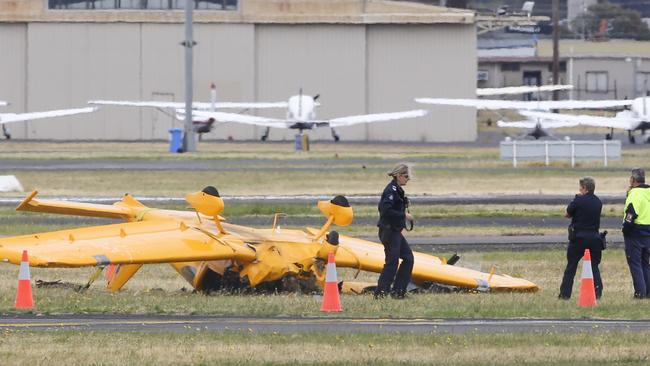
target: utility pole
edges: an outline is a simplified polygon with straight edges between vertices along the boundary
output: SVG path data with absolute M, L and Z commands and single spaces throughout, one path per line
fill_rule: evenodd
M 552 12 L 553 34 L 553 53 L 552 70 L 553 84 L 558 86 L 559 82 L 559 0 L 552 0 Z M 559 91 L 555 90 L 553 93 L 553 100 L 559 100 Z
M 196 151 L 196 142 L 193 124 L 192 104 L 193 100 L 193 46 L 196 44 L 193 40 L 193 14 L 194 0 L 186 0 L 185 13 L 185 39 L 182 43 L 185 49 L 185 118 L 182 148 L 184 152 L 192 152 Z

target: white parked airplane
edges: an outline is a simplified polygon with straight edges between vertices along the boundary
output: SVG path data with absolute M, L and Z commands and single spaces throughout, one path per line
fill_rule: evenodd
M 229 120 L 228 117 L 235 118 L 233 113 L 229 113 L 215 112 L 219 109 L 260 109 L 287 108 L 289 104 L 285 101 L 277 102 L 217 102 L 216 84 L 211 84 L 210 98 L 210 102 L 193 102 L 192 105 L 193 110 L 204 110 L 214 112 L 215 116 L 193 121 L 195 132 L 199 134 L 199 137 L 204 133 L 210 132 L 215 122 L 238 122 Z M 185 103 L 179 102 L 147 101 L 127 101 L 105 100 L 90 100 L 87 104 L 98 105 L 107 105 L 137 107 L 149 107 L 158 109 L 164 111 L 170 110 L 172 114 L 178 116 L 179 113 L 184 113 Z M 193 115 L 199 118 L 201 116 Z
M 336 142 L 341 138 L 336 134 L 334 128 L 357 124 L 420 117 L 428 113 L 424 110 L 413 110 L 401 112 L 348 116 L 325 120 L 316 119 L 315 108 L 320 105 L 317 101 L 319 95 L 313 96 L 303 95 L 301 89 L 299 94 L 292 96 L 286 101 L 281 102 L 221 103 L 216 103 L 216 92 L 213 85 L 210 103 L 193 103 L 192 115 L 196 132 L 200 134 L 209 132 L 215 123 L 237 123 L 254 125 L 266 127 L 265 132 L 261 139 L 265 141 L 268 137 L 270 128 L 298 129 L 301 133 L 305 130 L 309 130 L 319 127 L 332 127 L 332 136 Z M 172 109 L 176 114 L 176 119 L 183 120 L 185 112 L 183 103 L 166 102 L 145 102 L 94 100 L 87 103 L 97 105 L 114 105 L 144 107 L 153 107 L 161 109 Z M 255 116 L 237 113 L 222 112 L 217 110 L 226 108 L 250 109 L 287 108 L 286 119 L 279 119 Z
M 15 113 L 0 113 L 0 123 L 2 126 L 2 132 L 6 139 L 10 139 L 11 135 L 5 125 L 10 123 L 26 121 L 38 119 L 59 117 L 92 112 L 96 111 L 98 107 L 86 107 L 84 108 L 68 109 L 37 112 Z M 0 103 L 0 105 L 8 105 L 5 101 L 4 104 Z
M 516 94 L 521 94 L 537 92 L 537 93 L 553 91 L 568 90 L 573 89 L 572 85 L 559 85 L 542 85 L 540 86 L 528 85 L 512 87 L 490 88 L 479 88 L 476 90 L 477 96 L 501 95 Z
M 416 98 L 417 102 L 427 104 L 460 106 L 473 107 L 479 109 L 497 110 L 502 109 L 514 109 L 529 119 L 528 121 L 508 122 L 499 121 L 498 126 L 503 127 L 532 128 L 532 130 L 528 135 L 538 138 L 550 134 L 545 130 L 549 128 L 570 127 L 581 125 L 624 129 L 628 131 L 630 142 L 636 142 L 632 131 L 641 130 L 646 142 L 649 142 L 645 131 L 650 129 L 650 107 L 648 98 L 641 97 L 633 100 L 592 100 L 580 101 L 576 100 L 556 101 L 517 101 L 474 99 L 422 98 Z M 570 109 L 607 109 L 610 108 L 631 108 L 617 113 L 616 117 L 603 117 L 584 115 L 575 115 L 550 113 L 551 110 Z M 608 133 L 606 139 L 612 139 L 612 133 Z
M 349 126 L 362 123 L 369 123 L 419 117 L 426 115 L 428 111 L 422 110 L 413 110 L 397 112 L 357 115 L 327 119 L 317 119 L 315 113 L 315 108 L 318 104 L 316 100 L 318 96 L 303 95 L 301 90 L 299 95 L 291 96 L 286 103 L 287 107 L 287 115 L 286 119 L 279 119 L 238 114 L 193 110 L 193 116 L 201 118 L 212 118 L 222 122 L 231 122 L 261 126 L 267 128 L 261 139 L 264 141 L 268 138 L 270 128 L 296 129 L 301 133 L 305 130 L 309 130 L 321 127 L 327 127 L 331 128 L 332 136 L 336 142 L 341 139 L 333 128 Z M 182 114 L 184 111 L 178 111 Z
M 217 102 L 216 86 L 211 83 L 210 102 L 193 102 L 192 108 L 198 110 L 234 109 L 256 109 L 279 108 L 287 108 L 287 102 L 263 102 L 259 103 L 255 102 Z M 98 105 L 114 105 L 121 106 L 144 107 L 150 107 L 162 109 L 173 109 L 177 110 L 185 108 L 185 102 L 142 101 L 90 100 L 87 104 Z

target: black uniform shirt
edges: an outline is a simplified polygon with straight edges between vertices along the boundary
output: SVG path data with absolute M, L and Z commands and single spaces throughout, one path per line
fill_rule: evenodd
M 571 222 L 576 232 L 587 231 L 598 232 L 600 225 L 600 219 L 602 207 L 602 203 L 598 197 L 592 193 L 588 193 L 583 195 L 576 195 L 575 197 L 567 207 L 567 212 L 573 220 Z
M 377 226 L 380 227 L 390 227 L 394 230 L 400 230 L 406 227 L 405 222 L 406 199 L 404 191 L 394 179 L 385 187 L 378 205 L 378 209 L 380 216 Z

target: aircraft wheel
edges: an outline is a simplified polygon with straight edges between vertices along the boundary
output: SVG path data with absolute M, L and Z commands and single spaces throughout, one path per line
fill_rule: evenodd
M 267 136 L 262 136 L 261 139 L 261 141 L 266 141 L 267 140 Z
M 629 141 L 631 144 L 635 144 L 636 143 L 635 138 L 635 136 L 630 135 L 629 137 Z
M 340 137 L 337 135 L 334 136 L 334 141 L 337 142 L 341 141 L 340 140 Z
M 605 139 L 608 140 L 612 140 L 612 136 L 609 132 L 607 135 L 606 133 Z

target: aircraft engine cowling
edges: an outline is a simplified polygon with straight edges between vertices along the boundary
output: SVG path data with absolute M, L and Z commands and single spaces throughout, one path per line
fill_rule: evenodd
M 338 248 L 339 242 L 339 235 L 337 231 L 332 231 L 326 236 L 326 240 L 322 244 L 317 253 L 316 257 L 325 260 L 327 260 L 329 253 L 336 253 Z
M 353 211 L 346 197 L 341 195 L 335 196 L 332 200 L 328 201 L 319 201 L 317 205 L 320 210 L 324 216 L 328 218 L 333 217 L 333 223 L 339 226 L 347 226 L 351 224 L 353 219 Z
M 224 211 L 224 202 L 220 197 L 218 191 L 213 186 L 208 186 L 199 192 L 189 193 L 185 197 L 187 202 L 197 211 L 202 214 L 211 217 L 216 217 Z
M 339 226 L 347 226 L 351 224 L 353 219 L 353 211 L 346 197 L 340 195 L 335 197 L 329 201 L 319 201 L 317 205 L 320 210 L 327 219 L 327 222 L 323 225 L 319 231 L 314 237 L 314 241 L 319 241 L 333 223 Z

